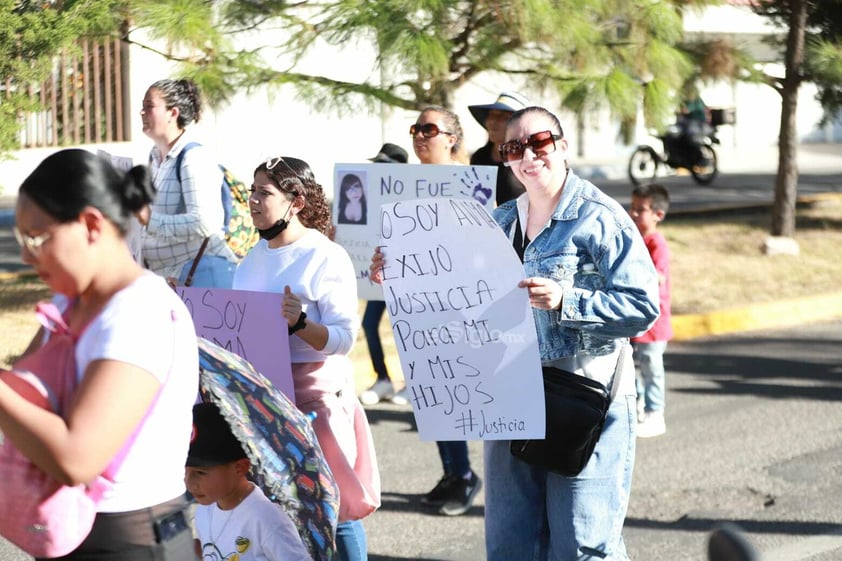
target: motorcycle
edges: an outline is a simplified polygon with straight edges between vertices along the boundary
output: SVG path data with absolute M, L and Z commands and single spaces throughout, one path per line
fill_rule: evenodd
M 699 131 L 693 131 L 689 124 L 679 122 L 669 126 L 664 134 L 655 136 L 663 142 L 664 153 L 660 154 L 650 145 L 639 145 L 631 155 L 628 166 L 628 172 L 630 179 L 634 185 L 654 180 L 660 168 L 665 166 L 671 169 L 685 168 L 689 171 L 696 182 L 703 185 L 711 184 L 718 172 L 717 155 L 713 146 L 720 143 L 716 133 L 716 127 L 705 123 L 701 126 Z

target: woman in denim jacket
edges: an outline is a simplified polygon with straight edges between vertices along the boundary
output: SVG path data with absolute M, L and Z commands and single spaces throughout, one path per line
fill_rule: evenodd
M 615 201 L 569 170 L 566 160 L 568 145 L 557 117 L 542 107 L 529 107 L 515 112 L 507 124 L 506 141 L 500 148 L 503 159 L 527 190 L 523 195 L 496 208 L 494 218 L 522 253 L 526 278 L 518 284 L 527 289 L 536 322 L 541 362 L 609 384 L 616 368 L 619 386 L 596 449 L 585 469 L 576 477 L 565 477 L 528 464 L 510 455 L 510 441 L 486 441 L 484 459 L 486 484 L 486 545 L 488 561 L 599 559 L 624 561 L 628 559 L 621 533 L 628 504 L 635 451 L 635 401 L 634 368 L 630 352 L 621 353 L 630 336 L 646 331 L 659 314 L 657 276 L 646 248 L 627 212 Z

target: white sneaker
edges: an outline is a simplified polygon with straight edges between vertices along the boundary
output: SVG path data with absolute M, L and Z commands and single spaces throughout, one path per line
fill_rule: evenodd
M 363 392 L 359 397 L 360 401 L 363 405 L 374 405 L 383 400 L 389 399 L 394 396 L 394 389 L 391 381 L 385 380 L 378 380 L 368 389 Z
M 666 431 L 665 421 L 663 411 L 646 412 L 637 424 L 636 433 L 637 437 L 643 438 L 647 438 L 659 436 L 665 433 Z
M 404 406 L 410 404 L 411 395 L 410 394 L 409 389 L 406 385 L 403 389 L 396 393 L 392 396 L 391 400 L 392 404 Z

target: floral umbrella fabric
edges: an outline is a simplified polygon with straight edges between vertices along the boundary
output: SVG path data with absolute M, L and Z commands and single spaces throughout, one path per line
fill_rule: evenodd
M 215 403 L 231 426 L 235 435 L 241 442 L 252 463 L 251 478 L 271 500 L 281 506 L 295 523 L 299 533 L 315 561 L 332 561 L 335 557 L 335 536 L 339 503 L 339 491 L 311 426 L 310 419 L 295 406 L 286 396 L 244 359 L 201 337 L 199 341 L 200 367 L 200 393 L 203 401 Z

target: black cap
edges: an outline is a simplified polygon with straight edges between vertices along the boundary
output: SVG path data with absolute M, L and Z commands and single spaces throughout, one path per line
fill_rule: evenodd
M 247 457 L 241 444 L 234 435 L 229 424 L 215 404 L 202 402 L 193 406 L 193 430 L 186 463 L 187 467 L 210 467 L 229 463 Z
M 485 129 L 485 122 L 490 111 L 494 109 L 513 113 L 518 110 L 526 108 L 529 104 L 528 99 L 518 92 L 504 92 L 499 94 L 498 98 L 494 103 L 481 105 L 472 105 L 468 107 L 472 115 Z
M 384 143 L 376 157 L 370 158 L 370 161 L 380 163 L 407 163 L 408 159 L 408 154 L 402 147 L 389 143 Z

